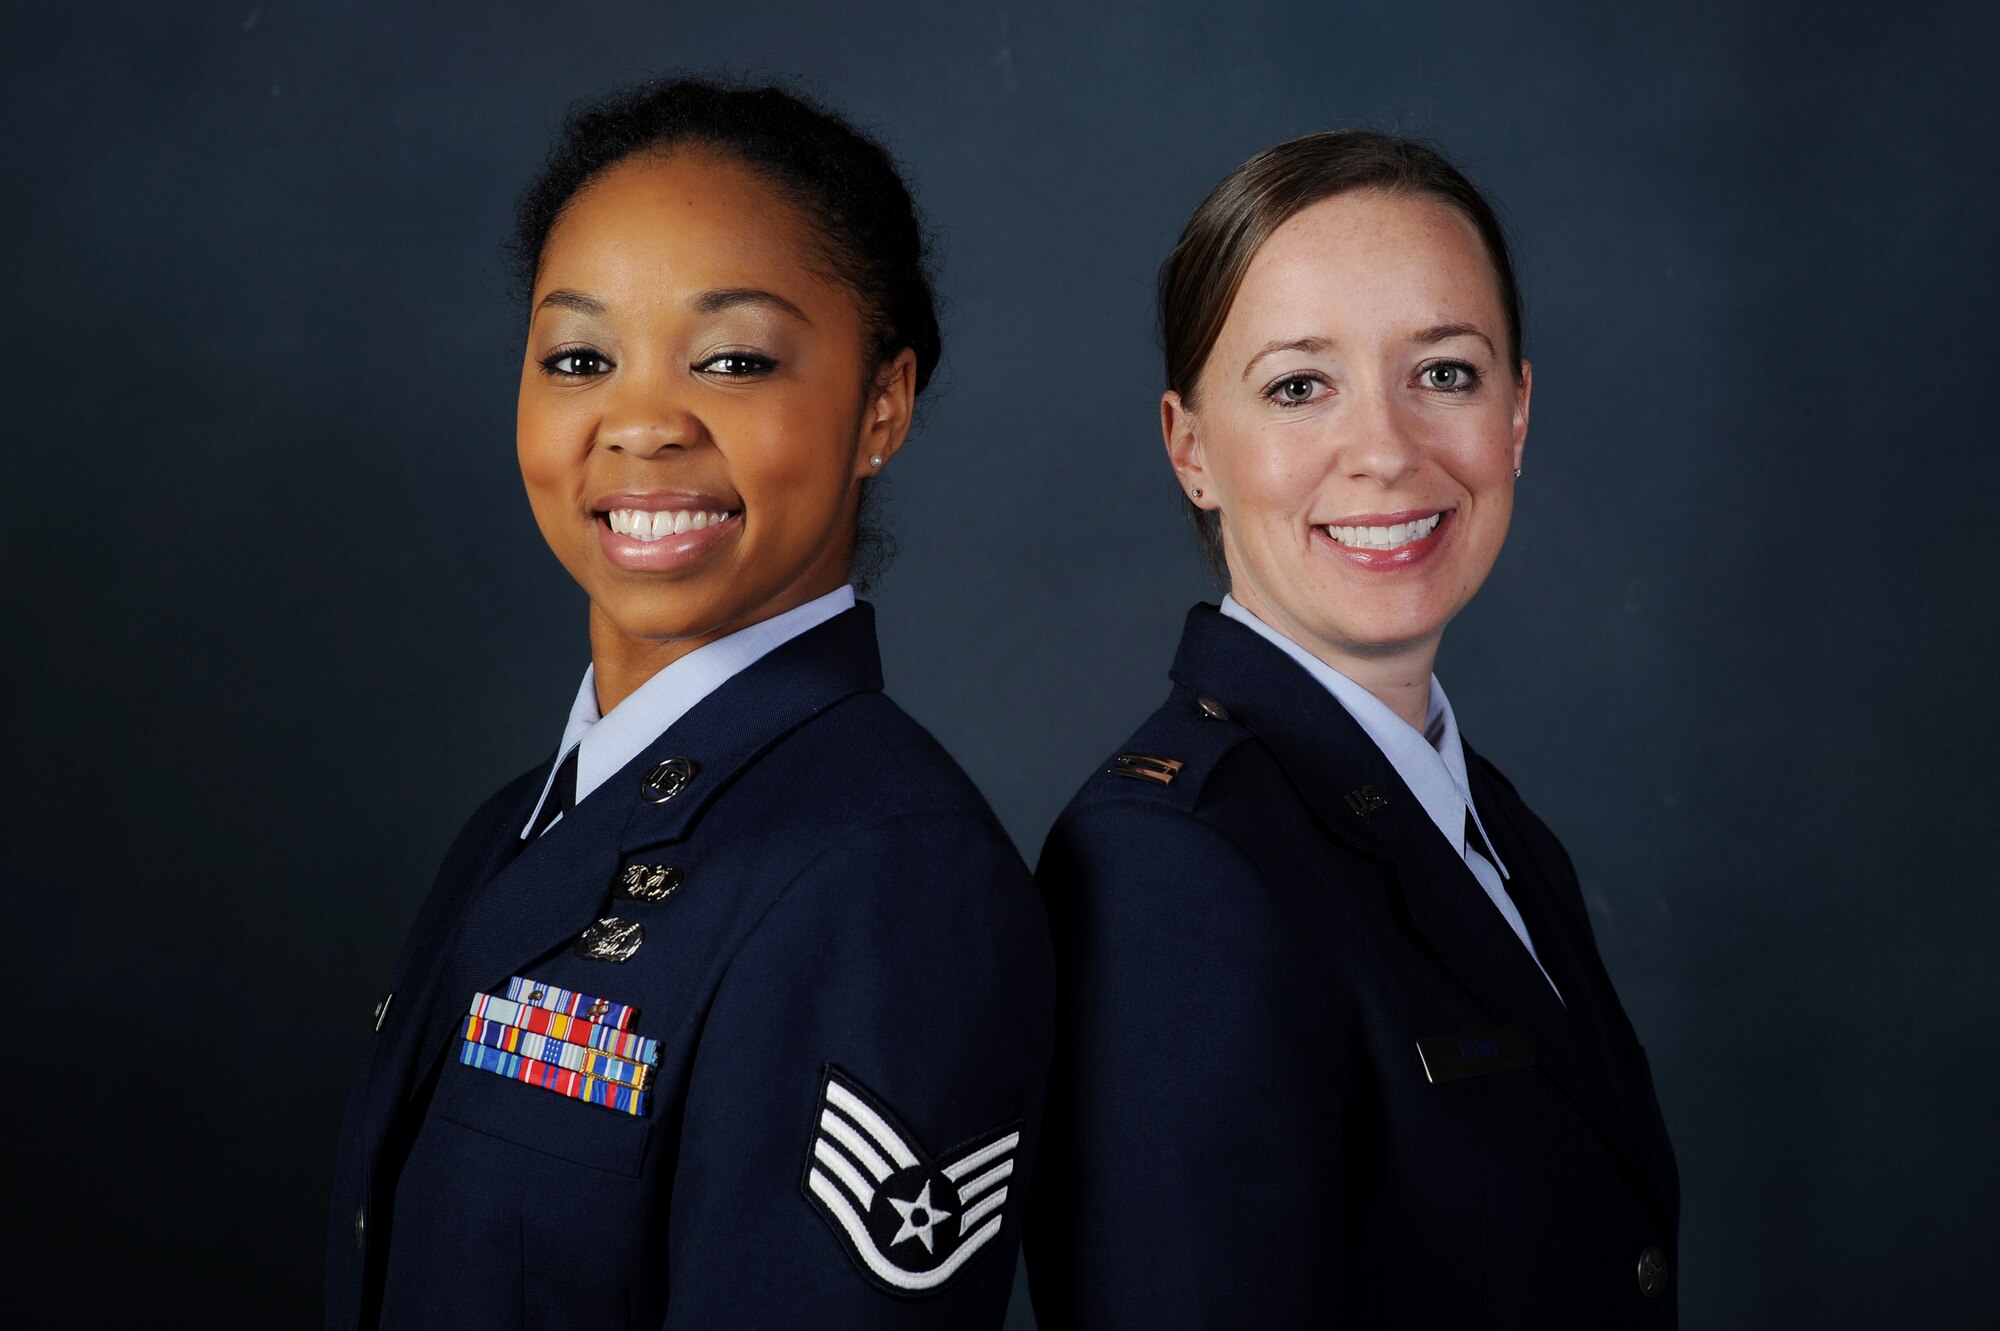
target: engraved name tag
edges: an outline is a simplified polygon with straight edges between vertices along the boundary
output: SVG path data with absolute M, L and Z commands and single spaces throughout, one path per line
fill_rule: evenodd
M 1535 1065 L 1535 1055 L 1524 1028 L 1516 1025 L 1467 1031 L 1418 1039 L 1416 1043 L 1428 1080 L 1435 1084 Z

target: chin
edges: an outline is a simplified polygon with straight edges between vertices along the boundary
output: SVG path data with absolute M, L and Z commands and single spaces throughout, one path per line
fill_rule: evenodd
M 641 603 L 598 600 L 593 597 L 593 606 L 601 617 L 621 635 L 629 639 L 667 642 L 701 635 L 711 631 L 731 617 L 727 607 L 718 607 L 701 597 L 669 597 L 656 595 Z
M 1430 616 L 1386 617 L 1359 621 L 1350 620 L 1325 626 L 1322 633 L 1326 640 L 1358 655 L 1367 656 L 1392 655 L 1436 639 L 1444 627 L 1444 620 Z

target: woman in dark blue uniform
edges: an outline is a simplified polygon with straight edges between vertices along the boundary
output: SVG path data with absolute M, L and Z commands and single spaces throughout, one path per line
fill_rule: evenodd
M 1644 1056 L 1599 960 L 1578 883 L 1562 847 L 1497 771 L 1467 747 L 1432 668 L 1443 630 L 1488 576 L 1507 530 L 1527 432 L 1531 383 L 1507 246 L 1489 205 L 1460 173 L 1423 145 L 1349 131 L 1308 136 L 1265 152 L 1227 177 L 1194 214 L 1160 276 L 1166 450 L 1230 596 L 1189 613 L 1166 702 L 1083 788 L 1050 835 L 1039 870 L 1056 937 L 1060 990 L 1057 1050 L 1027 1264 L 1041 1327 L 1667 1327 L 1675 1322 L 1676 1171 Z
M 404 948 L 344 1121 L 328 1255 L 329 1327 L 978 1327 L 1004 1318 L 1051 1034 L 1052 972 L 1044 915 L 1024 867 L 968 778 L 883 692 L 871 613 L 849 587 L 862 489 L 895 458 L 940 347 L 921 234 L 907 191 L 881 147 L 784 91 L 681 81 L 626 93 L 574 117 L 521 211 L 518 250 L 532 294 L 517 416 L 520 469 L 543 537 L 588 595 L 591 659 L 557 751 L 481 807 L 450 852 Z

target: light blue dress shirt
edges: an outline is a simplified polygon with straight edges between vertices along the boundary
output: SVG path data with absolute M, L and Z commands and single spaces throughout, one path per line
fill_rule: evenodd
M 1425 732 L 1419 733 L 1374 695 L 1254 615 L 1228 594 L 1224 596 L 1220 613 L 1247 626 L 1295 660 L 1337 700 L 1386 757 L 1454 851 L 1465 864 L 1546 977 L 1524 921 L 1506 889 L 1507 872 L 1494 850 L 1490 860 L 1464 835 L 1468 813 L 1489 850 L 1493 845 L 1470 795 L 1463 747 L 1452 709 L 1435 675 L 1431 677 Z
M 769 652 L 857 604 L 853 587 L 845 584 L 832 592 L 700 647 L 659 671 L 607 714 L 600 714 L 593 665 L 584 672 L 548 779 L 520 835 L 528 840 L 562 760 L 579 745 L 575 802 L 579 802 L 635 758 L 671 725 L 732 677 Z

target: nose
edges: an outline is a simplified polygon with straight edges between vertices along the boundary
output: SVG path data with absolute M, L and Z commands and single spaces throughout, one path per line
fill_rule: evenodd
M 696 446 L 707 438 L 702 420 L 671 387 L 636 376 L 625 377 L 612 388 L 596 433 L 597 446 L 641 458 L 651 458 L 667 450 Z
M 1373 480 L 1390 489 L 1410 477 L 1422 464 L 1422 453 L 1416 432 L 1416 425 L 1396 393 L 1385 384 L 1358 392 L 1360 400 L 1345 422 L 1349 433 L 1340 457 L 1341 468 L 1352 478 Z

